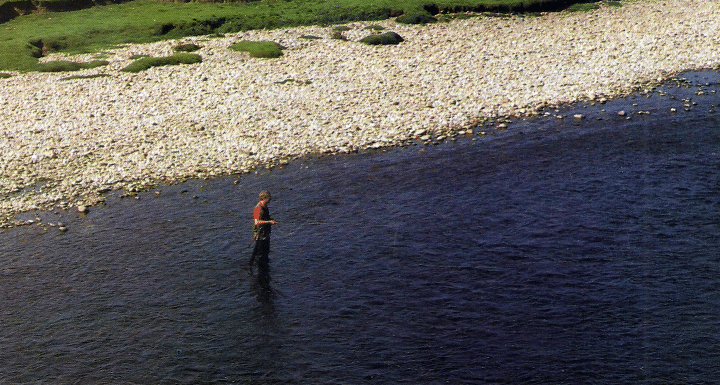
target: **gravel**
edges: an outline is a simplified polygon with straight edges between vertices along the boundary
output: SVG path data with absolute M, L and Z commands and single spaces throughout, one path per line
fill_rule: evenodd
M 254 171 L 256 167 L 283 164 L 310 153 L 329 154 L 393 146 L 441 137 L 451 137 L 482 122 L 512 116 L 533 116 L 543 108 L 586 100 L 605 100 L 652 87 L 682 71 L 720 66 L 720 2 L 713 0 L 640 0 L 587 13 L 551 13 L 536 17 L 472 18 L 423 26 L 402 25 L 391 21 L 347 24 L 351 29 L 343 33 L 347 40 L 332 39 L 332 28 L 314 27 L 245 32 L 218 38 L 201 37 L 114 48 L 102 53 L 109 66 L 72 73 L 27 73 L 0 80 L 0 151 L 0 228 L 24 224 L 13 216 L 23 212 L 96 205 L 110 191 L 138 192 L 159 184 Z M 120 72 L 137 55 L 170 56 L 176 44 L 198 43 L 203 63 L 153 68 L 136 74 Z M 227 47 L 242 40 L 273 40 L 286 48 L 278 59 L 255 59 Z M 364 27 L 374 24 L 399 34 L 405 41 L 393 46 L 369 46 L 358 42 L 372 32 Z M 97 54 L 68 57 L 53 55 L 42 60 L 97 60 Z M 111 75 L 67 80 L 69 75 Z M 323 39 L 304 39 L 305 34 Z

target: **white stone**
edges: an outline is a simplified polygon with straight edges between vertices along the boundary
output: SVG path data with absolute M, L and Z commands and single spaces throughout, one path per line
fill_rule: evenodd
M 139 74 L 120 73 L 132 54 L 169 55 L 175 42 L 163 42 L 114 48 L 108 66 L 81 74 L 107 73 L 110 77 L 63 81 L 64 73 L 22 73 L 1 81 L 0 100 L 3 116 L 0 120 L 0 196 L 0 225 L 11 222 L 4 217 L 34 208 L 70 207 L 82 197 L 83 205 L 91 205 L 103 199 L 97 192 L 104 189 L 137 188 L 194 177 L 246 172 L 261 164 L 277 163 L 306 154 L 391 145 L 412 138 L 429 139 L 477 126 L 476 122 L 498 121 L 514 113 L 540 111 L 583 100 L 607 101 L 647 87 L 665 74 L 720 66 L 720 2 L 707 0 L 640 0 L 590 13 L 547 13 L 538 17 L 474 18 L 424 26 L 397 25 L 393 20 L 356 24 L 345 34 L 351 41 L 300 39 L 301 35 L 330 36 L 331 28 L 318 26 L 276 30 L 250 31 L 202 41 L 202 64 L 154 68 Z M 226 48 L 239 39 L 276 41 L 288 48 L 282 58 L 260 61 Z M 354 43 L 371 32 L 362 27 L 376 23 L 406 38 L 401 46 L 371 47 Z M 10 194 L 45 180 L 42 190 Z M 80 61 L 93 60 L 93 53 L 71 58 Z M 64 57 L 56 54 L 42 59 L 48 61 Z M 205 39 L 199 36 L 182 42 Z

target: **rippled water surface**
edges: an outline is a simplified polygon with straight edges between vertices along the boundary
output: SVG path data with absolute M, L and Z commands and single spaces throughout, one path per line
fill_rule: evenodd
M 46 223 L 60 219 L 68 222 L 69 232 L 33 227 L 0 232 L 0 383 L 198 384 L 203 383 L 311 384 L 420 383 L 648 384 L 713 383 L 720 376 L 720 116 L 717 72 L 689 74 L 693 87 L 667 87 L 668 96 L 637 96 L 600 106 L 578 106 L 558 112 L 567 116 L 583 112 L 585 120 L 547 118 L 509 124 L 509 129 L 489 135 L 437 145 L 299 161 L 283 169 L 235 178 L 191 182 L 141 194 L 139 200 L 111 198 L 81 219 L 40 212 Z M 250 214 L 260 189 L 272 191 L 271 213 L 280 223 L 273 232 L 271 258 L 272 294 L 259 290 L 245 268 L 250 251 Z M 631 119 L 617 116 L 618 110 L 626 110 Z

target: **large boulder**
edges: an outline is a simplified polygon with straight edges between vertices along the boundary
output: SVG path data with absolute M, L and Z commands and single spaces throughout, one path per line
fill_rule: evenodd
M 394 32 L 388 32 L 383 34 L 373 35 L 368 36 L 360 40 L 360 42 L 370 45 L 396 45 L 405 40 L 401 36 Z

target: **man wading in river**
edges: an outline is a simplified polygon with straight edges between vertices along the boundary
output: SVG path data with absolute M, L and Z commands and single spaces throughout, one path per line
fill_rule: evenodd
M 253 210 L 253 238 L 255 242 L 254 248 L 249 263 L 250 274 L 252 275 L 253 267 L 257 261 L 258 267 L 258 280 L 261 285 L 267 287 L 269 284 L 269 270 L 268 272 L 271 226 L 277 223 L 271 218 L 267 205 L 271 200 L 271 194 L 264 190 L 259 193 L 259 201 Z

